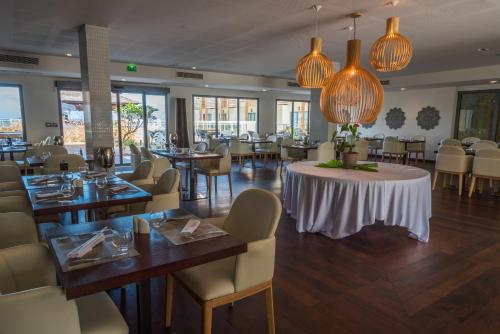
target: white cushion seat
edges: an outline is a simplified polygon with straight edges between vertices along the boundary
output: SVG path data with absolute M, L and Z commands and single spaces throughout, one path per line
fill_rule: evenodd
M 129 330 L 127 325 L 120 313 L 118 309 L 113 302 L 105 292 L 101 292 L 76 299 L 76 303 L 78 311 L 78 315 L 80 326 L 81 334 L 128 334 Z

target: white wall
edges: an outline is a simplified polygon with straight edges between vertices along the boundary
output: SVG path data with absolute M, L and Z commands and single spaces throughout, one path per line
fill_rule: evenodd
M 362 136 L 371 136 L 378 133 L 383 133 L 388 136 L 411 137 L 415 135 L 422 135 L 426 136 L 426 159 L 434 159 L 434 152 L 437 148 L 438 142 L 443 138 L 453 137 L 454 127 L 454 119 L 456 111 L 457 91 L 456 87 L 448 87 L 444 88 L 414 89 L 404 91 L 392 92 L 385 92 L 384 106 L 374 126 L 369 129 L 361 128 Z M 420 110 L 428 106 L 435 107 L 440 113 L 441 118 L 437 127 L 431 130 L 425 130 L 419 127 L 416 120 L 417 115 Z M 406 120 L 402 128 L 394 130 L 389 128 L 386 124 L 385 118 L 388 111 L 395 107 L 400 107 L 405 112 Z

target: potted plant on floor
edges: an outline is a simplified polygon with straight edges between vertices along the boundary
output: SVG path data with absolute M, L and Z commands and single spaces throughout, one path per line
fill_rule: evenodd
M 342 140 L 337 146 L 337 150 L 341 153 L 341 157 L 344 169 L 352 169 L 354 165 L 356 165 L 358 158 L 358 153 L 353 151 L 357 139 L 359 139 L 359 134 L 358 130 L 359 128 L 359 124 L 343 124 L 341 127 L 340 132 L 335 131 L 331 137 L 336 139 L 337 135 L 345 135 L 345 139 Z

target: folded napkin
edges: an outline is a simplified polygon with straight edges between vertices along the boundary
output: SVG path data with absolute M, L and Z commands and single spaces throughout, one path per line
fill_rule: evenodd
M 87 254 L 96 246 L 105 240 L 105 236 L 103 232 L 101 231 L 98 233 L 81 245 L 77 247 L 72 250 L 67 254 L 68 258 L 77 259 L 75 258 L 80 258 Z
M 120 185 L 109 188 L 109 193 L 114 194 L 122 192 L 130 188 L 129 187 L 129 186 L 125 184 L 126 185 Z
M 149 223 L 146 219 L 136 216 L 134 216 L 133 219 L 133 223 L 134 233 L 150 234 L 150 227 Z
M 44 176 L 42 177 L 33 178 L 28 182 L 31 184 L 35 184 L 44 183 L 48 181 L 49 180 L 48 176 Z
M 108 173 L 104 171 L 90 171 L 85 174 L 85 175 L 87 178 L 92 179 L 102 177 L 104 177 L 108 175 Z
M 62 196 L 62 192 L 58 190 L 53 190 L 55 191 L 45 192 L 40 192 L 35 194 L 36 198 L 38 199 L 42 199 L 55 198 L 61 196 Z
M 188 221 L 181 231 L 181 235 L 192 235 L 196 230 L 199 226 L 201 222 L 199 221 L 201 220 L 193 219 L 189 219 Z

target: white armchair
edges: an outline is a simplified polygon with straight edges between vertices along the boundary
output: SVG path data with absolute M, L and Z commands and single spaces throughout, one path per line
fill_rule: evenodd
M 123 173 L 116 175 L 126 181 L 138 186 L 142 184 L 149 184 L 153 183 L 153 163 L 150 161 L 142 161 L 139 165 L 132 173 Z
M 456 146 L 461 147 L 462 145 L 461 141 L 456 139 L 448 138 L 444 139 L 442 139 L 440 143 L 440 146 L 445 146 L 443 145 L 452 146 Z
M 152 177 L 154 182 L 157 182 L 163 174 L 167 169 L 171 168 L 171 164 L 168 158 L 160 158 L 156 156 L 148 149 L 144 147 L 141 147 L 142 157 L 143 155 L 144 161 L 148 160 L 152 162 L 153 166 L 153 173 Z
M 394 156 L 396 159 L 396 163 L 399 163 L 399 160 L 403 158 L 407 154 L 405 150 L 405 146 L 404 143 L 399 142 L 398 138 L 394 137 L 385 137 L 383 143 L 382 162 L 388 154 L 391 163 Z
M 447 186 L 447 175 L 451 176 L 455 175 L 458 177 L 459 195 L 462 195 L 464 175 L 469 173 L 472 169 L 473 157 L 466 154 L 462 147 L 445 145 L 440 147 L 436 156 L 436 161 L 432 189 L 435 190 L 437 179 L 439 174 L 443 174 L 443 187 Z
M 68 164 L 68 172 L 77 172 L 79 169 L 79 167 L 85 167 L 86 163 L 82 156 L 75 154 L 59 154 L 57 155 L 53 155 L 48 158 L 44 163 L 43 172 L 45 174 L 50 174 L 60 172 L 60 164 L 64 162 Z
M 278 197 L 271 192 L 259 189 L 250 189 L 241 193 L 233 204 L 227 217 L 222 224 L 222 228 L 230 234 L 249 243 L 247 252 L 237 256 L 209 263 L 177 272 L 173 276 L 169 275 L 167 282 L 167 304 L 166 326 L 171 327 L 171 320 L 173 288 L 174 277 L 178 281 L 195 296 L 202 306 L 203 312 L 203 334 L 210 334 L 212 330 L 212 312 L 213 308 L 234 302 L 255 294 L 265 292 L 268 321 L 268 333 L 275 333 L 274 318 L 274 310 L 272 290 L 272 281 L 274 273 L 275 257 L 275 233 L 281 213 L 281 203 Z
M 135 144 L 130 144 L 129 147 L 130 151 L 131 165 L 134 169 L 138 168 L 141 162 L 141 153 L 140 151 Z
M 0 249 L 11 247 L 23 244 L 34 244 L 39 242 L 37 227 L 33 217 L 23 212 L 5 212 L 0 214 Z
M 252 165 L 255 166 L 255 160 L 256 156 L 255 152 L 252 151 L 250 144 L 246 143 L 242 143 L 237 139 L 235 140 L 231 140 L 230 145 L 230 152 L 232 157 L 237 157 L 238 159 L 239 164 L 240 168 L 244 165 L 245 159 L 246 158 L 250 158 L 252 161 Z
M 214 153 L 222 155 L 222 158 L 218 159 L 210 159 L 197 161 L 195 171 L 196 175 L 195 178 L 196 180 L 198 174 L 205 175 L 207 184 L 209 201 L 211 200 L 212 188 L 212 177 L 216 178 L 215 179 L 214 186 L 216 193 L 218 187 L 217 176 L 228 175 L 228 180 L 230 193 L 231 197 L 232 195 L 231 163 L 232 163 L 230 151 L 226 144 L 221 144 L 215 148 Z
M 22 182 L 22 178 L 19 167 L 16 165 L 6 164 L 2 164 L 0 167 L 0 191 L 19 190 L 25 190 Z
M 383 141 L 385 138 L 385 134 L 381 133 L 378 133 L 373 136 L 374 139 L 377 139 L 375 140 L 370 140 L 368 144 L 368 147 L 371 155 L 374 156 L 375 160 L 377 159 L 378 155 L 378 151 L 383 149 Z
M 467 145 L 471 145 L 481 140 L 479 139 L 481 138 L 473 137 L 466 137 L 461 140 L 461 143 Z
M 355 140 L 355 145 L 353 149 L 353 152 L 357 152 L 358 154 L 358 160 L 361 161 L 367 161 L 368 159 L 368 152 L 369 142 L 365 140 L 361 139 L 360 139 L 356 141 Z
M 500 149 L 494 148 L 496 149 L 483 149 L 478 151 L 475 156 L 473 160 L 472 177 L 471 183 L 469 188 L 469 192 L 468 196 L 471 197 L 475 189 L 476 185 L 476 180 L 479 179 L 479 188 L 481 193 L 483 189 L 483 180 L 485 179 L 489 180 L 490 184 L 490 188 L 494 191 L 494 182 L 498 182 L 500 179 Z
M 471 145 L 470 148 L 476 151 L 486 149 L 496 149 L 498 148 L 498 144 L 496 142 L 488 140 L 479 140 Z
M 418 136 L 414 136 L 413 135 L 412 140 L 424 141 L 420 143 L 410 143 L 407 145 L 408 157 L 410 160 L 412 153 L 415 154 L 415 162 L 418 163 L 418 158 L 420 154 L 422 157 L 422 162 L 425 163 L 425 153 L 426 145 L 425 140 L 426 142 L 426 137 L 422 135 L 416 135 Z
M 317 149 L 312 149 L 308 151 L 307 156 L 307 160 L 310 161 L 329 161 L 335 159 L 335 144 L 332 142 L 328 141 L 320 144 Z

